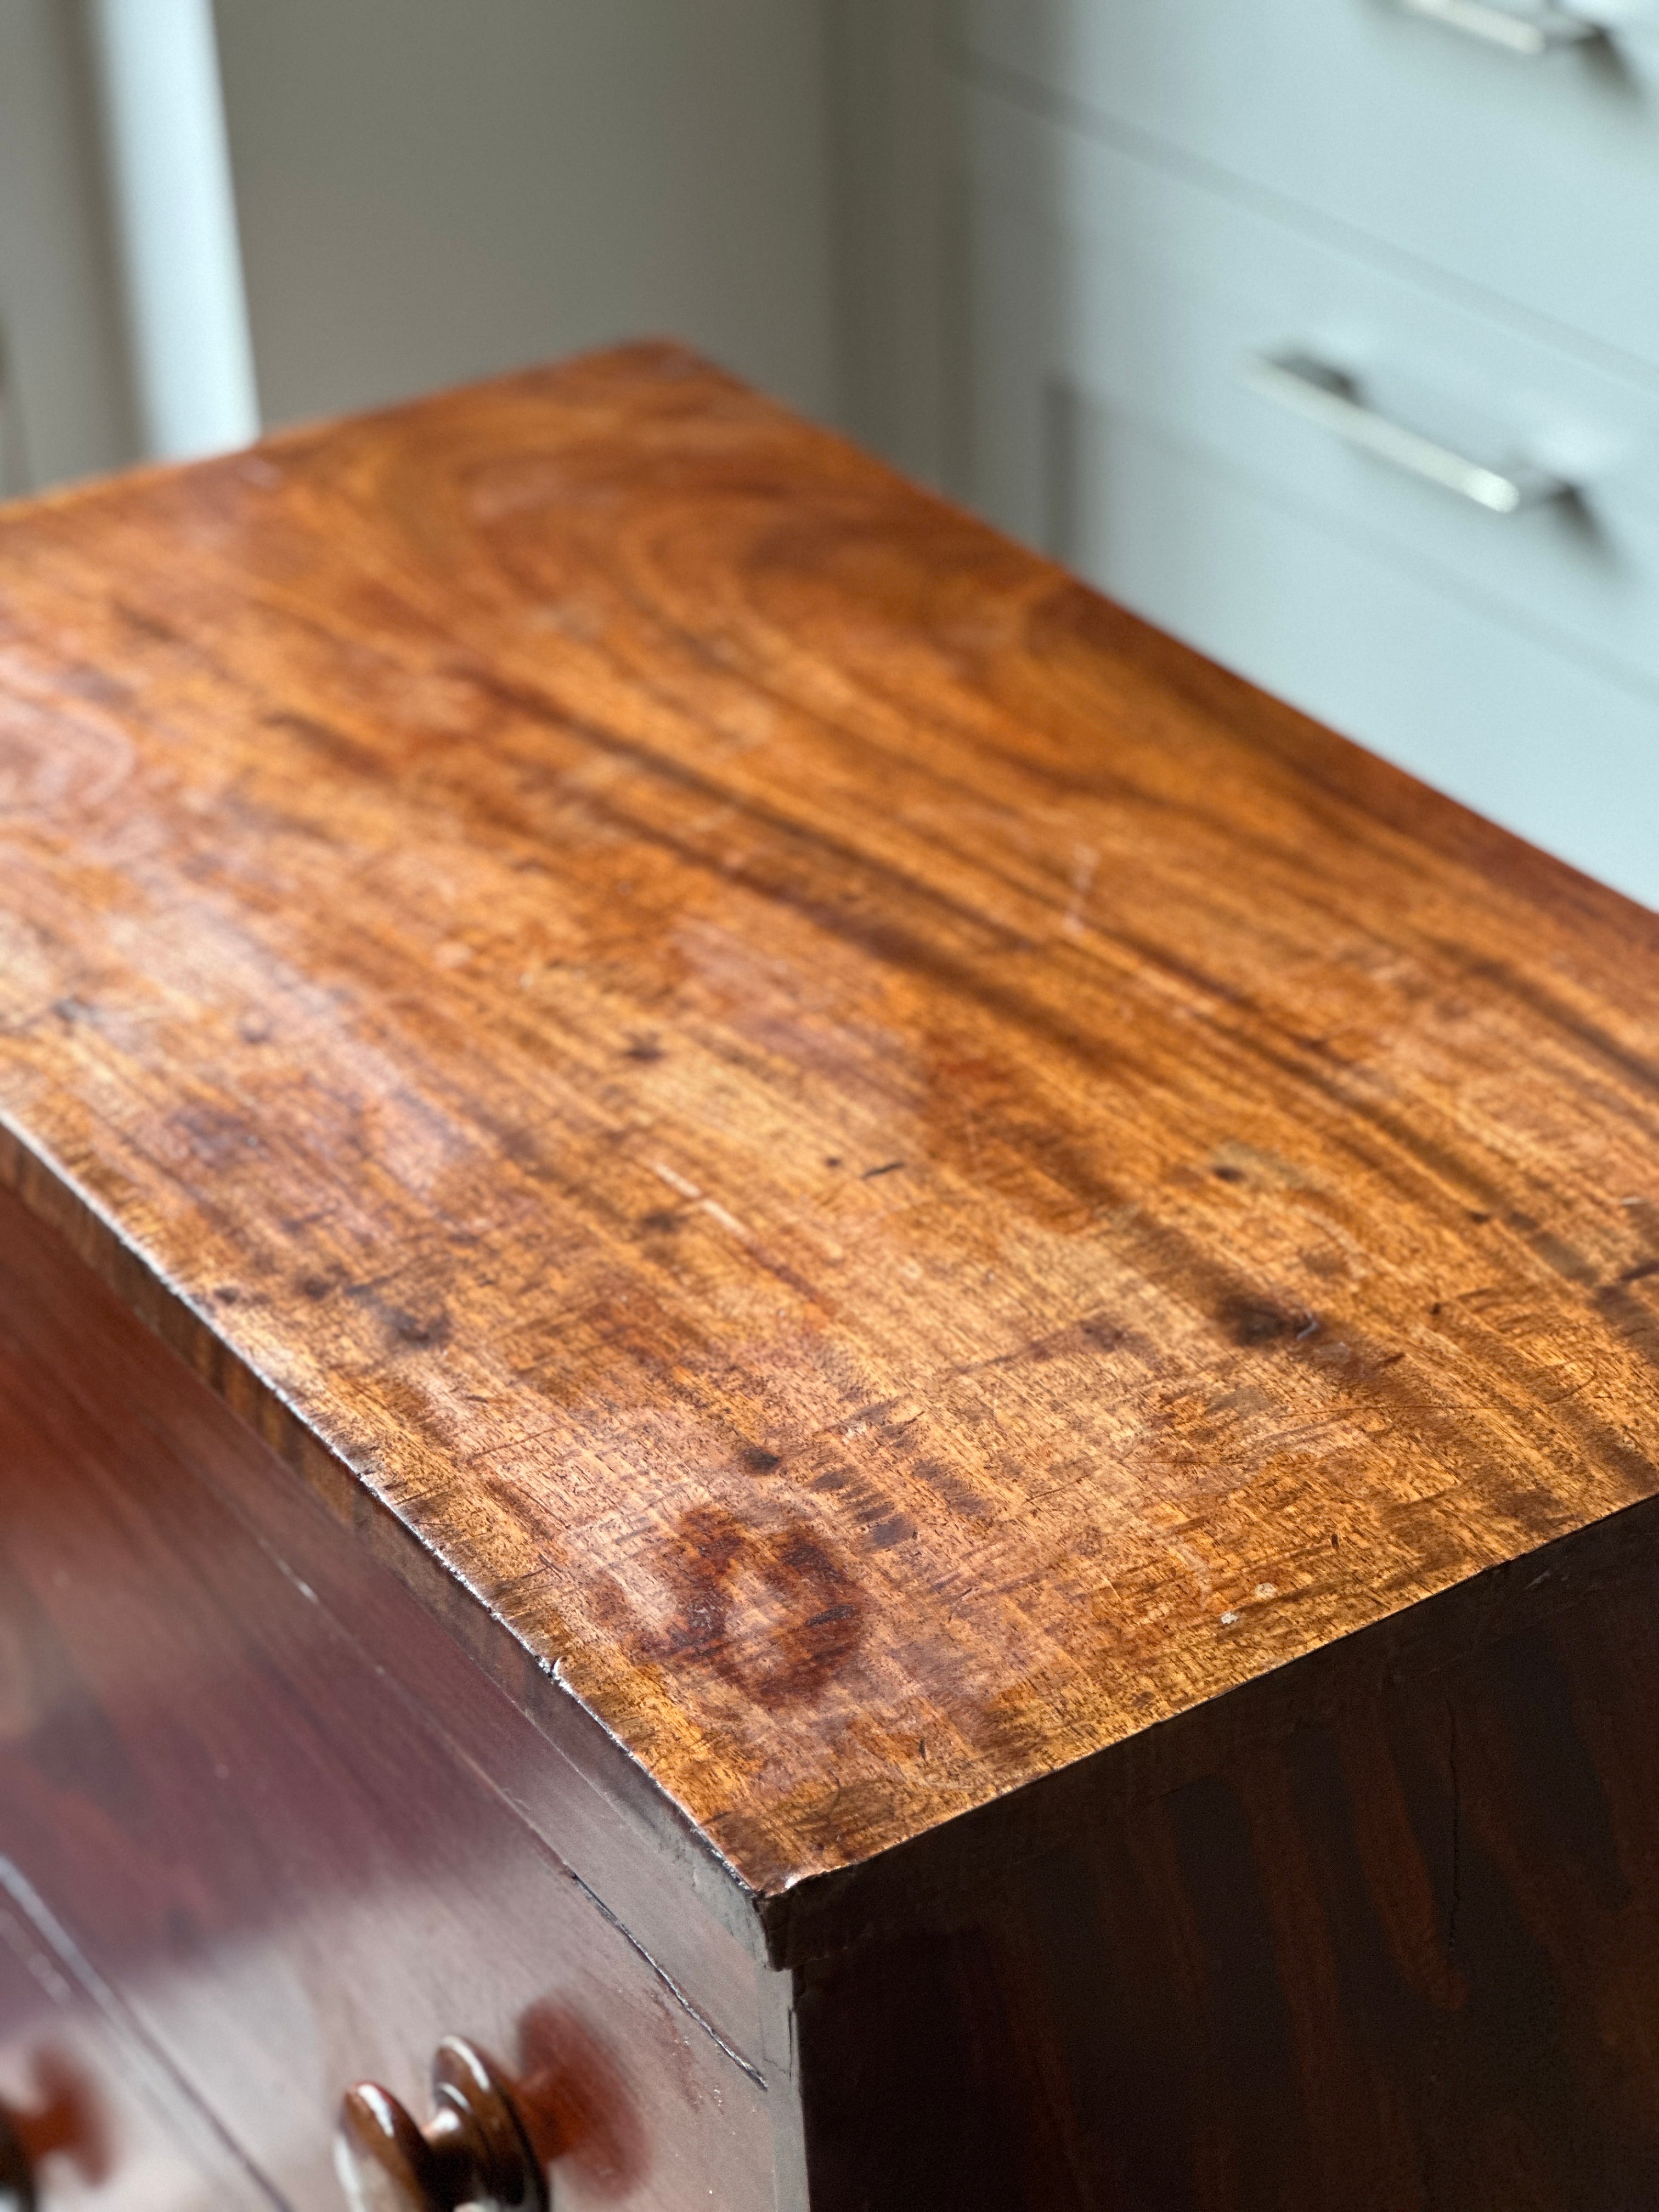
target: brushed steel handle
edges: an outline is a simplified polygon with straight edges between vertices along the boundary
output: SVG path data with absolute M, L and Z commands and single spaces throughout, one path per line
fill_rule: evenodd
M 1490 3 L 1492 0 L 1398 0 L 1402 9 L 1521 57 L 1539 58 L 1564 46 L 1602 36 L 1602 27 L 1561 9 L 1547 5 L 1521 11 Z
M 1251 354 L 1243 364 L 1243 378 L 1256 392 L 1311 421 L 1358 448 L 1412 475 L 1449 490 L 1491 512 L 1506 514 L 1565 494 L 1569 488 L 1563 480 L 1524 463 L 1496 470 L 1397 422 L 1363 401 L 1346 373 L 1311 357 L 1294 352 L 1277 355 Z
M 354 2212 L 457 2212 L 464 2205 L 484 2212 L 546 2212 L 548 2198 L 543 2171 L 501 2075 L 482 2052 L 463 2039 L 448 2038 L 440 2045 L 432 2065 L 434 2118 L 422 2130 L 397 2099 L 374 2083 L 361 2083 L 347 2092 L 342 2102 L 334 2144 L 335 2169 Z
M 29 2159 L 16 2130 L 3 2111 L 0 2111 L 0 2212 L 35 2212 L 37 2199 Z

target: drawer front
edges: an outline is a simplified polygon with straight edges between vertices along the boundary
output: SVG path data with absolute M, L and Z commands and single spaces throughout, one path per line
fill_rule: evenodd
M 1659 408 L 1645 391 L 1309 239 L 982 94 L 971 105 L 972 491 L 1000 521 L 1062 555 L 1116 598 L 1414 772 L 1638 896 L 1659 901 L 1659 867 L 1646 827 L 1659 800 Z M 1519 453 L 1572 478 L 1580 493 L 1512 514 L 1496 514 L 1364 452 L 1259 393 L 1240 372 L 1251 352 L 1292 346 L 1349 368 L 1382 414 L 1495 465 Z
M 0 2122 L 26 2159 L 42 2212 L 273 2212 L 276 2200 L 246 2166 L 101 1990 L 87 1986 L 73 1948 L 39 1911 L 26 1886 L 0 1863 Z
M 969 61 L 1089 112 L 1123 143 L 1171 149 L 1303 205 L 1328 225 L 1352 226 L 1486 292 L 1501 295 L 1649 363 L 1659 363 L 1659 290 L 1645 276 L 1659 211 L 1659 16 L 1645 2 L 1602 12 L 1624 15 L 1615 37 L 1528 60 L 1424 19 L 1392 0 L 958 0 L 957 33 Z
M 71 1372 L 40 1358 L 40 1277 L 3 1264 L 45 1235 L 6 1200 L 0 1263 L 0 1851 L 22 1870 L 159 2053 L 285 2203 L 307 2210 L 339 2202 L 329 2156 L 334 2111 L 349 2082 L 378 2080 L 425 2118 L 432 2052 L 445 2034 L 471 2036 L 507 2068 L 550 2154 L 559 2204 L 766 2212 L 775 2204 L 773 2129 L 790 2086 L 770 2096 L 754 2063 L 732 2051 L 448 1734 L 430 1729 L 307 1581 L 287 1569 L 191 1464 L 185 1440 L 122 1375 L 90 1278 L 82 1358 Z

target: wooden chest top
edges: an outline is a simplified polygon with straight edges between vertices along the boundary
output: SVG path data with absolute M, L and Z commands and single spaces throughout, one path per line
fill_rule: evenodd
M 384 1508 L 621 1743 L 753 1895 L 846 1869 L 1659 1492 L 1658 923 L 1205 663 L 1026 552 L 675 349 L 642 346 L 9 510 L 0 520 L 0 1074 L 6 1178 L 70 1232 L 253 1423 L 369 1526 Z

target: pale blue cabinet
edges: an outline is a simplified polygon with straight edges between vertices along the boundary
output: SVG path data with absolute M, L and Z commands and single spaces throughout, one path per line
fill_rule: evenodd
M 1579 38 L 1563 15 L 1508 9 L 1507 21 L 1565 37 L 1533 57 L 1376 0 L 964 0 L 952 19 L 966 489 L 1001 522 L 1058 553 L 1138 611 L 1466 801 L 1648 902 L 1659 904 L 1659 30 L 1633 21 L 1615 38 Z M 1480 0 L 1423 0 L 1492 17 Z

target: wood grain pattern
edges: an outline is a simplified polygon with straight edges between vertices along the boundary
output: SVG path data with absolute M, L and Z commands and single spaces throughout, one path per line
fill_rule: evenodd
M 804 1884 L 780 1929 L 794 1971 L 759 1970 L 695 1899 L 686 1871 L 502 1699 L 412 1600 L 14 1198 L 0 1196 L 0 1851 L 21 1859 L 125 2001 L 127 2045 L 200 2088 L 293 2204 L 332 2204 L 325 2155 L 332 2095 L 366 2064 L 419 2091 L 432 2039 L 459 2020 L 491 2033 L 550 2151 L 560 2205 L 824 2207 L 824 2212 L 1634 2212 L 1659 2186 L 1659 1656 L 1654 1627 L 1659 1502 L 1645 1503 L 1273 1674 L 825 1886 Z M 69 2203 L 78 2179 L 124 2206 L 154 2168 L 157 2206 L 192 2202 L 177 2162 L 190 2130 L 135 2127 L 127 2059 L 31 2014 L 2 2081 Z
M 141 2036 L 110 1992 L 82 1979 L 83 1963 L 58 1929 L 34 1916 L 27 1887 L 0 1862 L 0 2203 L 13 2206 L 16 2185 L 7 2142 L 31 2178 L 42 2212 L 283 2212 L 278 2200 L 237 2156 L 230 2142 Z
M 1042 1856 L 803 1969 L 797 1980 L 813 2187 L 829 2204 L 948 2212 L 1626 2212 L 1659 2201 L 1659 1611 L 1652 1551 L 1614 1583 L 1440 1669 L 1377 1684 L 1376 1692 L 1107 1818 L 1082 1816 Z
M 0 518 L 0 1083 L 9 1174 L 319 1485 L 411 1532 L 618 1739 L 763 1898 L 859 1862 L 1659 1491 L 1659 1183 L 1654 1148 L 1659 926 L 1154 635 L 1062 574 L 675 349 L 644 347 L 280 440 L 248 456 L 118 482 Z
M 298 1486 L 39 1224 L 0 1198 L 0 1908 L 9 1866 L 18 1867 L 153 2058 L 215 2118 L 268 2201 L 312 2212 L 338 2205 L 330 2142 L 341 2093 L 365 2076 L 427 2116 L 434 2050 L 447 2033 L 471 2035 L 505 2067 L 568 2212 L 623 2203 L 642 2212 L 774 2212 L 793 2204 L 799 2125 L 784 2053 L 738 2044 L 727 1937 L 665 1868 L 680 1944 L 650 1954 L 653 1919 L 624 1924 L 617 1908 L 653 1907 L 611 1827 L 597 1852 L 579 1801 L 594 1794 L 545 1741 L 504 1751 L 495 1690 L 456 1652 L 471 1694 L 436 1668 L 404 1626 L 415 1607 L 400 1589 L 380 1594 L 349 1539 L 313 1513 Z M 586 1846 L 579 1869 L 555 1853 L 547 1832 Z M 266 1487 L 246 1515 L 248 1461 Z M 78 1319 L 78 1358 L 58 1333 Z M 537 1763 L 540 1785 L 514 1786 Z
M 232 1570 L 217 1565 L 222 1548 L 250 1584 L 249 1618 L 272 1604 L 256 1554 L 312 1596 L 295 1620 L 289 1595 L 277 1607 L 313 1664 L 380 1686 L 364 1693 L 370 1741 L 407 1727 L 442 1744 L 450 1766 L 477 1786 L 459 1791 L 456 1820 L 465 1832 L 475 1795 L 507 1808 L 581 1884 L 676 1989 L 690 1991 L 714 2034 L 751 2070 L 770 2073 L 787 2049 L 787 2023 L 768 2009 L 772 1980 L 757 1964 L 758 1933 L 750 1915 L 733 1935 L 696 1882 L 706 1864 L 619 1784 L 617 1768 L 588 1761 L 586 1733 L 559 1735 L 533 1724 L 408 1590 L 335 1521 L 213 1392 L 167 1352 L 50 1229 L 0 1190 L 0 1374 L 25 1378 L 58 1424 L 71 1423 L 76 1455 L 95 1464 L 152 1561 L 141 1580 L 156 1604 L 180 1613 L 191 1559 L 207 1596 L 191 1620 L 146 1622 L 140 1605 L 130 1621 L 134 1636 L 168 1649 L 166 1672 L 211 1706 L 243 1670 L 224 1647 L 238 1613 L 216 1600 Z M 11 1502 L 11 1545 L 30 1542 L 39 1575 L 57 1572 L 52 1553 L 91 1509 L 33 1492 L 44 1480 L 25 1455 L 0 1487 Z M 0 1764 L 7 1738 L 5 1719 L 34 1705 L 21 1624 L 39 1611 L 21 1601 L 11 1608 L 19 1632 L 0 1629 Z M 92 1680 L 120 1682 L 132 1668 L 151 1669 L 135 1650 L 112 1651 L 100 1617 L 73 1606 L 74 1638 L 93 1644 Z M 172 1816 L 167 1850 L 185 1863 L 198 1856 L 191 1838 L 216 1832 L 199 1805 L 185 1802 Z M 255 1875 L 223 1917 L 264 1929 L 270 1886 Z M 95 1920 L 109 1875 L 94 1865 L 86 1898 L 61 1900 L 72 1921 Z M 380 1756 L 344 1732 L 332 1741 L 331 1757 L 347 1769 Z M 169 1562 L 166 1534 L 182 1530 L 185 1559 Z M 18 1817 L 18 1800 L 0 1796 L 0 1821 Z M 539 1708 L 550 1722 L 565 1717 L 568 1699 Z M 176 1797 L 170 1778 L 155 1781 L 156 1793 Z M 50 1850 L 51 1811 L 37 1832 Z

